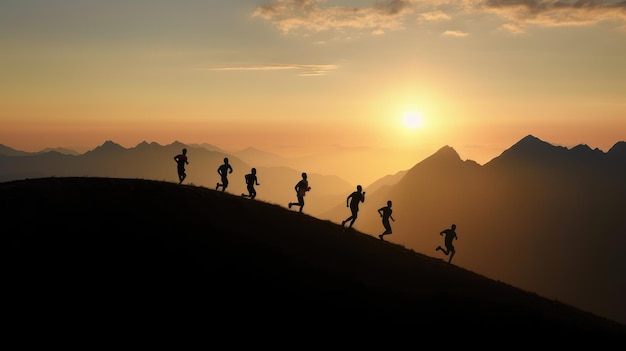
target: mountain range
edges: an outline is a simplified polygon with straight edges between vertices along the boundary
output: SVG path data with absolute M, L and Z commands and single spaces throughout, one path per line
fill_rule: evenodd
M 428 256 L 446 258 L 434 249 L 443 243 L 439 232 L 453 224 L 457 225 L 456 255 L 453 263 L 486 276 L 626 324 L 626 307 L 622 300 L 626 293 L 626 257 L 622 253 L 626 246 L 626 142 L 620 141 L 607 152 L 581 145 L 569 149 L 547 143 L 529 134 L 487 164 L 480 165 L 470 160 L 462 160 L 452 147 L 445 146 L 407 170 L 400 170 L 364 187 L 367 195 L 354 226 L 355 230 L 376 238 L 384 230 L 377 212 L 389 200 L 393 201 L 393 234 L 385 237 L 389 241 Z M 259 182 L 257 200 L 282 207 L 295 199 L 293 187 L 300 177 L 301 169 L 278 165 L 281 159 L 252 148 L 233 155 L 211 145 L 189 145 L 177 142 L 165 146 L 145 142 L 127 150 L 110 140 L 98 147 L 81 155 L 64 154 L 57 151 L 28 154 L 0 145 L 0 181 L 47 177 L 94 177 L 133 178 L 176 182 L 174 157 L 183 148 L 189 148 L 190 162 L 188 184 L 213 189 L 219 180 L 216 170 L 226 156 L 235 169 L 227 193 L 238 195 L 245 192 L 243 176 L 252 167 L 258 168 Z M 338 176 L 308 173 L 313 190 L 307 196 L 304 212 L 319 219 L 339 223 L 350 215 L 345 199 L 356 187 Z

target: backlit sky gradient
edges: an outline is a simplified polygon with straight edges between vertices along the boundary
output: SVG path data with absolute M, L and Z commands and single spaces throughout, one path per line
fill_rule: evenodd
M 332 158 L 351 150 L 353 158 L 345 167 L 362 170 L 364 181 L 406 169 L 448 144 L 463 158 L 486 163 L 529 133 L 550 143 L 569 147 L 584 144 L 606 151 L 617 142 L 626 140 L 626 2 L 607 0 L 588 1 L 468 0 L 464 1 L 248 0 L 163 1 L 159 0 L 3 0 L 0 5 L 0 143 L 23 151 L 38 151 L 47 147 L 69 147 L 81 152 L 111 140 L 129 148 L 145 140 L 165 145 L 175 141 L 212 144 L 235 152 L 250 146 L 289 157 L 320 153 Z M 405 113 L 421 115 L 421 124 L 414 129 L 402 124 Z M 328 173 L 340 172 L 337 167 L 329 166 Z

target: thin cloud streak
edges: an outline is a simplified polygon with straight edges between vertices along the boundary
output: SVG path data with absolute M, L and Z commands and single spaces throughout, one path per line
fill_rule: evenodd
M 626 1 L 619 3 L 603 0 L 581 0 L 573 2 L 538 0 L 487 0 L 476 3 L 483 10 L 497 15 L 508 21 L 508 25 L 517 30 L 528 25 L 547 27 L 568 26 L 586 26 L 611 21 L 619 23 L 623 30 L 626 23 Z
M 335 29 L 369 29 L 376 35 L 385 30 L 394 30 L 402 27 L 406 16 L 413 12 L 412 1 L 402 0 L 395 0 L 376 3 L 370 7 L 348 7 L 334 6 L 325 8 L 321 5 L 326 1 L 314 0 L 274 0 L 257 8 L 252 15 L 269 21 L 282 32 L 286 33 L 301 29 L 306 31 L 317 32 Z
M 309 65 L 297 64 L 284 64 L 282 65 L 276 64 L 270 65 L 249 65 L 227 66 L 215 67 L 197 68 L 194 70 L 213 71 L 264 71 L 287 70 L 301 70 L 299 76 L 318 76 L 325 75 L 330 71 L 335 69 L 339 66 L 330 64 L 323 65 L 323 64 L 314 65 L 314 64 Z
M 437 11 L 431 11 L 422 13 L 418 15 L 417 23 L 421 23 L 430 22 L 451 21 L 451 17 L 447 14 L 440 10 L 435 10 Z
M 527 26 L 551 27 L 562 26 L 587 26 L 605 22 L 614 22 L 622 30 L 626 28 L 626 1 L 596 0 L 561 1 L 547 0 L 444 0 L 425 3 L 413 0 L 395 0 L 376 2 L 370 6 L 356 7 L 324 6 L 325 0 L 273 0 L 258 7 L 251 16 L 269 21 L 284 34 L 300 32 L 313 33 L 332 30 L 370 30 L 371 35 L 379 35 L 387 31 L 403 29 L 409 24 L 414 23 L 422 24 L 462 18 L 468 15 L 480 13 L 494 15 L 505 21 L 501 28 L 514 33 L 524 33 Z
M 442 36 L 453 37 L 465 37 L 469 36 L 469 33 L 458 31 L 449 30 L 442 33 Z

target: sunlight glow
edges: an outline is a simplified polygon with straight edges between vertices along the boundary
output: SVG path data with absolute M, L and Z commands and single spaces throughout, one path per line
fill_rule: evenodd
M 403 123 L 405 127 L 410 129 L 414 129 L 418 128 L 422 126 L 422 117 L 419 113 L 411 111 L 412 112 L 408 112 L 404 113 L 403 118 Z

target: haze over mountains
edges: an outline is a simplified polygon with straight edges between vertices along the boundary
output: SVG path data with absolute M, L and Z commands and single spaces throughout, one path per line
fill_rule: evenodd
M 354 228 L 375 237 L 384 230 L 376 210 L 393 200 L 393 233 L 385 239 L 429 256 L 443 257 L 433 249 L 443 242 L 438 232 L 455 222 L 459 237 L 454 264 L 487 276 L 626 324 L 626 305 L 622 302 L 626 292 L 626 194 L 626 143 L 620 140 L 607 153 L 581 145 L 571 149 L 555 146 L 529 135 L 483 166 L 469 160 L 463 161 L 452 147 L 445 146 L 410 169 L 400 170 L 371 184 L 362 184 L 367 194 Z M 251 149 L 238 154 L 230 154 L 210 145 L 186 145 L 178 142 L 164 146 L 153 143 L 142 143 L 129 150 L 109 141 L 100 147 L 80 155 L 68 155 L 57 152 L 25 154 L 0 145 L 0 181 L 30 178 L 78 176 L 151 179 L 176 182 L 175 156 L 184 147 L 189 148 L 190 164 L 186 183 L 213 189 L 219 180 L 216 170 L 224 157 L 229 157 L 235 171 L 230 177 L 231 185 L 226 191 L 237 195 L 246 191 L 243 176 L 254 166 L 259 175 L 258 200 L 283 206 L 296 199 L 293 187 L 305 169 L 293 168 L 289 165 L 279 166 L 280 158 Z M 350 213 L 345 204 L 346 197 L 357 187 L 338 176 L 308 172 L 312 190 L 306 198 L 304 213 L 340 224 Z

